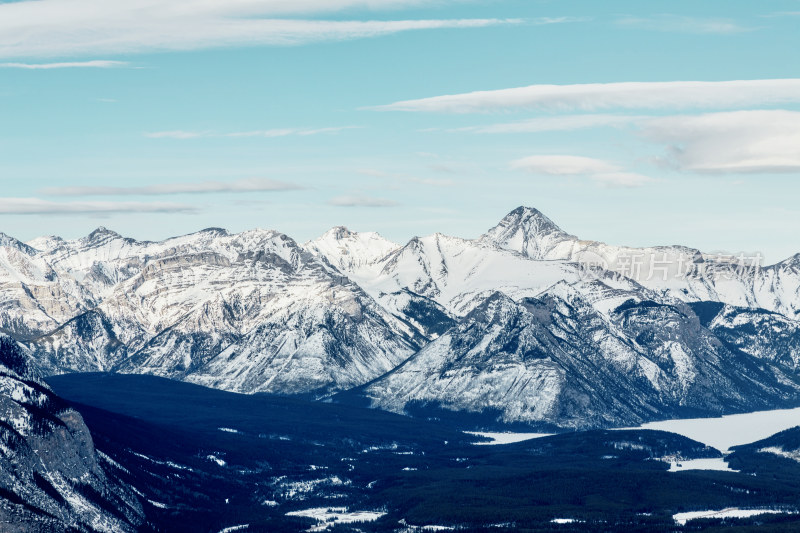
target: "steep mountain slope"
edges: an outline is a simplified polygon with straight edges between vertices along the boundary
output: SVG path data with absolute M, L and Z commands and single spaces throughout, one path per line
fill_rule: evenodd
M 110 461 L 95 451 L 90 434 L 79 413 L 72 409 L 39 380 L 30 367 L 30 356 L 8 337 L 2 336 L 0 340 L 0 521 L 3 531 L 14 532 L 68 531 L 93 532 L 133 532 L 143 525 L 144 519 L 141 505 L 131 490 L 105 473 Z
M 506 314 L 472 313 L 498 292 L 536 319 L 521 329 L 539 340 L 560 369 L 541 378 L 541 369 L 529 370 L 526 356 L 474 345 L 475 365 L 506 374 L 534 372 L 542 388 L 517 384 L 519 402 L 507 419 L 571 421 L 581 401 L 592 404 L 583 417 L 597 425 L 649 418 L 685 408 L 719 412 L 792 400 L 799 356 L 796 313 L 800 306 L 800 255 L 768 268 L 746 268 L 730 258 L 710 256 L 683 246 L 639 249 L 578 240 L 534 208 L 516 208 L 480 239 L 470 240 L 437 234 L 413 239 L 401 247 L 374 233 L 354 233 L 340 226 L 301 246 L 282 233 L 259 229 L 232 235 L 217 227 L 159 242 L 134 241 L 103 228 L 73 242 L 50 236 L 24 244 L 9 237 L 0 238 L 0 327 L 28 345 L 43 372 L 104 371 L 154 374 L 235 391 L 327 395 L 371 382 L 385 374 L 396 375 L 427 357 L 419 354 L 395 372 L 395 368 L 423 348 L 448 360 L 459 355 L 448 343 L 459 319 L 490 334 Z M 606 397 L 589 384 L 581 385 L 594 365 L 621 398 Z M 470 410 L 502 404 L 503 391 L 473 397 Z M 709 311 L 693 310 L 682 303 L 718 302 L 729 306 L 706 320 Z M 620 306 L 650 302 L 636 321 L 623 321 Z M 561 309 L 569 328 L 545 312 L 531 312 L 534 301 Z M 451 391 L 429 385 L 419 401 L 446 400 Z M 541 403 L 531 412 L 532 399 L 553 393 L 558 408 Z M 728 398 L 708 390 L 710 381 L 732 389 Z M 750 369 L 737 381 L 736 372 L 745 372 L 745 360 L 766 367 Z M 504 384 L 490 380 L 480 385 L 486 391 Z M 465 389 L 459 401 L 466 406 L 472 392 Z M 582 398 L 576 404 L 564 403 L 566 397 Z M 705 320 L 699 327 L 695 312 Z
M 698 302 L 691 305 L 700 318 L 704 326 L 708 327 L 716 336 L 732 350 L 746 353 L 754 357 L 777 363 L 796 371 L 800 368 L 800 322 L 788 319 L 780 314 L 764 310 L 729 306 L 715 302 Z
M 519 254 L 503 250 L 495 245 L 438 234 L 425 237 L 417 237 L 380 258 L 353 268 L 336 251 L 341 248 L 314 246 L 314 252 L 323 256 L 362 287 L 389 311 L 397 315 L 403 314 L 393 300 L 393 295 L 404 292 L 425 298 L 441 306 L 451 315 L 463 316 L 492 292 L 501 291 L 514 298 L 533 296 L 559 280 L 576 281 L 585 275 L 577 265 L 562 261 L 534 262 Z
M 474 310 L 463 321 L 392 372 L 367 386 L 362 392 L 377 407 L 401 412 L 427 405 L 451 411 L 494 412 L 501 422 L 540 423 L 579 428 L 629 425 L 655 419 L 687 415 L 711 414 L 785 406 L 800 398 L 800 378 L 793 370 L 727 347 L 705 328 L 689 306 L 679 303 L 672 305 L 642 299 L 640 294 L 607 288 L 608 298 L 590 302 L 576 287 L 560 282 L 534 299 L 524 299 L 518 303 L 497 292 Z M 596 288 L 588 292 L 596 296 L 600 291 Z
M 51 266 L 32 248 L 4 234 L 0 234 L 0 332 L 5 332 L 19 338 L 30 338 L 55 328 L 91 305 L 91 295 L 73 280 L 61 280 Z
M 275 391 L 296 393 L 340 389 L 364 383 L 385 372 L 413 353 L 425 339 L 413 326 L 387 313 L 355 284 L 299 247 L 293 240 L 277 232 L 257 230 L 229 236 L 224 230 L 212 229 L 158 243 L 139 243 L 101 229 L 79 241 L 55 243 L 44 255 L 63 275 L 82 280 L 100 302 L 97 306 L 29 343 L 48 372 L 103 370 L 154 374 L 198 381 L 226 389 L 246 392 Z

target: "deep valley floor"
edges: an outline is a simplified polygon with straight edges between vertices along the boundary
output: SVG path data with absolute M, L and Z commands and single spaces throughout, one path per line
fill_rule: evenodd
M 669 473 L 670 462 L 723 457 L 719 451 L 676 434 L 650 430 L 573 432 L 498 446 L 475 446 L 482 438 L 464 433 L 459 423 L 417 419 L 351 406 L 269 395 L 240 395 L 156 377 L 94 373 L 62 375 L 47 380 L 57 394 L 71 402 L 84 418 L 98 450 L 112 459 L 111 475 L 135 489 L 143 503 L 149 532 L 285 531 L 481 531 L 715 531 L 797 531 L 800 526 L 800 461 L 775 451 L 800 449 L 800 429 L 788 430 L 762 442 L 735 448 L 724 458 L 735 472 L 695 470 Z M 675 514 L 727 509 L 778 511 L 738 519 L 715 518 L 691 520 L 679 526 Z

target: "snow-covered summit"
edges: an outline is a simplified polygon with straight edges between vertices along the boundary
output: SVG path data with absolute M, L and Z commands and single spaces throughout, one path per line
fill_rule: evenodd
M 550 219 L 538 210 L 533 208 L 521 206 L 508 213 L 500 222 L 481 237 L 481 241 L 492 243 L 502 248 L 519 252 L 533 259 L 545 259 L 550 251 L 559 243 L 565 240 L 575 240 L 574 236 L 567 234 Z
M 401 247 L 375 232 L 354 232 L 343 226 L 338 226 L 331 229 L 318 238 L 305 243 L 304 247 L 315 255 L 324 257 L 333 265 L 344 272 L 362 271 L 375 265 L 391 253 Z

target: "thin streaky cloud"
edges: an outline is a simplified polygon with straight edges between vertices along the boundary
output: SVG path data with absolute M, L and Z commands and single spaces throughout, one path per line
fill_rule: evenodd
M 129 65 L 129 62 L 106 60 L 90 60 L 92 61 L 72 62 L 40 63 L 22 63 L 16 62 L 4 63 L 0 63 L 0 68 L 8 68 L 32 70 L 43 70 L 73 68 L 98 68 L 103 69 L 124 67 Z
M 552 175 L 574 175 L 619 172 L 619 167 L 603 160 L 588 157 L 567 155 L 535 155 L 516 160 L 511 163 L 511 168 L 536 173 Z
M 374 208 L 387 207 L 393 207 L 399 205 L 397 202 L 388 199 L 356 195 L 355 196 L 347 195 L 333 198 L 328 201 L 329 205 L 341 207 L 370 207 Z
M 181 131 L 183 130 L 169 130 L 171 131 L 149 132 L 144 134 L 145 137 L 150 138 L 188 139 L 206 137 L 212 136 L 212 132 Z
M 511 162 L 510 167 L 515 170 L 521 170 L 533 174 L 561 177 L 571 177 L 580 176 L 585 177 L 604 187 L 615 188 L 630 188 L 643 186 L 656 180 L 644 175 L 626 171 L 616 164 L 600 159 L 580 156 L 566 155 L 537 155 L 523 158 Z
M 135 187 L 92 186 L 86 187 L 56 187 L 44 188 L 38 191 L 42 194 L 53 196 L 143 196 L 193 194 L 224 193 L 237 193 L 298 190 L 303 188 L 290 183 L 267 179 L 257 179 L 244 179 L 230 182 L 216 181 L 208 181 L 196 183 L 177 183 Z
M 789 17 L 793 17 L 800 16 L 800 11 L 784 11 L 780 12 L 776 12 L 763 15 L 759 15 L 763 18 L 772 18 Z
M 546 117 L 539 117 L 522 121 L 493 124 L 482 126 L 472 126 L 448 129 L 447 132 L 462 132 L 484 134 L 532 133 L 556 131 L 569 131 L 602 127 L 619 127 L 637 123 L 652 117 L 640 115 L 588 114 Z
M 420 178 L 408 178 L 408 182 L 424 185 L 430 186 L 443 187 L 450 187 L 455 186 L 458 184 L 455 180 L 451 179 Z
M 474 28 L 523 23 L 522 19 L 432 19 L 410 20 L 327 20 L 280 18 L 288 15 L 333 12 L 356 7 L 400 7 L 420 4 L 420 2 L 381 2 L 333 1 L 329 3 L 318 1 L 277 1 L 235 0 L 228 2 L 210 2 L 202 0 L 181 0 L 166 4 L 152 0 L 129 0 L 125 2 L 109 2 L 102 0 L 40 0 L 0 4 L 0 57 L 16 58 L 29 57 L 62 57 L 98 53 L 142 53 L 163 50 L 190 50 L 237 46 L 289 46 L 313 43 L 374 37 L 415 30 Z
M 5 215 L 73 215 L 102 214 L 109 215 L 123 213 L 191 213 L 196 212 L 197 208 L 183 204 L 156 202 L 56 202 L 35 198 L 0 198 L 0 214 Z
M 355 172 L 363 175 L 377 178 L 431 186 L 448 187 L 457 185 L 457 181 L 450 179 L 422 178 L 403 173 L 395 173 L 387 172 L 376 169 L 360 169 Z M 448 172 L 455 171 L 448 168 Z M 438 170 L 432 167 L 431 170 Z
M 638 17 L 628 16 L 617 19 L 616 24 L 621 27 L 644 29 L 650 31 L 656 31 L 699 34 L 709 34 L 728 35 L 754 31 L 759 28 L 743 26 L 730 19 L 716 18 L 699 18 L 666 14 L 649 17 Z
M 589 175 L 589 179 L 603 187 L 610 188 L 631 188 L 640 187 L 657 180 L 638 173 L 618 171 L 620 172 L 614 172 L 602 173 Z
M 341 127 L 331 127 L 308 129 L 310 128 L 282 128 L 236 132 L 228 132 L 222 133 L 211 131 L 195 131 L 177 130 L 153 132 L 144 133 L 145 137 L 151 138 L 186 139 L 209 138 L 273 138 L 291 136 L 307 136 L 323 134 L 331 134 L 352 129 L 356 129 L 361 128 L 358 126 L 345 126 Z
M 773 105 L 800 102 L 800 78 L 718 81 L 625 82 L 561 85 L 536 85 L 506 89 L 473 92 L 402 101 L 364 109 L 389 111 L 456 113 L 481 113 L 514 110 L 534 110 L 554 112 L 575 111 L 593 111 L 611 109 L 638 109 L 739 108 L 760 105 Z

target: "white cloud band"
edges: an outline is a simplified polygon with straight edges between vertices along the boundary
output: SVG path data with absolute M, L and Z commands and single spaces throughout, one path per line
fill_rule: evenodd
M 71 62 L 43 63 L 0 63 L 0 68 L 10 68 L 30 70 L 45 70 L 71 68 L 117 68 L 127 66 L 129 63 L 123 61 L 101 60 L 91 60 L 93 61 Z
M 179 183 L 134 187 L 95 186 L 83 187 L 78 186 L 66 187 L 52 187 L 39 190 L 43 194 L 58 196 L 135 196 L 219 193 L 235 193 L 252 192 L 297 190 L 302 187 L 289 183 L 266 179 L 244 179 L 231 182 L 211 181 L 196 183 Z
M 362 196 L 340 196 L 331 199 L 328 203 L 330 205 L 342 207 L 391 207 L 399 205 L 397 202 L 387 199 Z
M 61 57 L 95 53 L 135 53 L 162 50 L 188 50 L 214 47 L 264 45 L 297 45 L 306 43 L 372 37 L 414 30 L 453 28 L 474 28 L 522 22 L 517 19 L 348 20 L 326 20 L 279 18 L 289 15 L 303 15 L 357 8 L 395 8 L 424 4 L 420 1 L 398 0 L 373 1 L 339 0 L 324 1 L 298 0 L 227 0 L 223 2 L 211 2 L 204 0 L 178 0 L 167 2 L 152 0 L 127 0 L 123 2 L 111 2 L 104 0 L 29 0 L 20 2 L 0 3 L 0 57 L 12 58 L 31 57 Z
M 670 166 L 686 171 L 717 173 L 772 173 L 800 171 L 800 112 L 781 110 L 749 110 L 686 116 L 676 116 L 652 119 L 643 124 L 642 133 L 645 138 L 653 142 L 666 145 L 667 153 L 664 160 Z
M 182 204 L 155 202 L 151 203 L 133 202 L 55 202 L 34 198 L 0 198 L 0 215 L 61 215 L 100 214 L 109 215 L 123 213 L 190 213 L 197 210 L 193 207 Z
M 639 109 L 738 108 L 759 105 L 773 105 L 800 102 L 800 79 L 764 79 L 711 82 L 697 81 L 650 82 L 629 82 L 598 84 L 554 85 L 534 85 L 525 87 L 488 91 L 482 91 L 403 101 L 372 108 L 377 110 L 396 111 L 463 113 L 475 113 L 521 109 L 548 111 L 592 111 L 610 109 Z
M 619 166 L 600 159 L 579 156 L 563 155 L 537 155 L 516 160 L 511 163 L 511 169 L 522 170 L 534 174 L 541 174 L 553 176 L 585 176 L 599 184 L 608 187 L 623 187 L 628 188 L 641 186 L 654 180 L 641 174 L 623 171 Z

